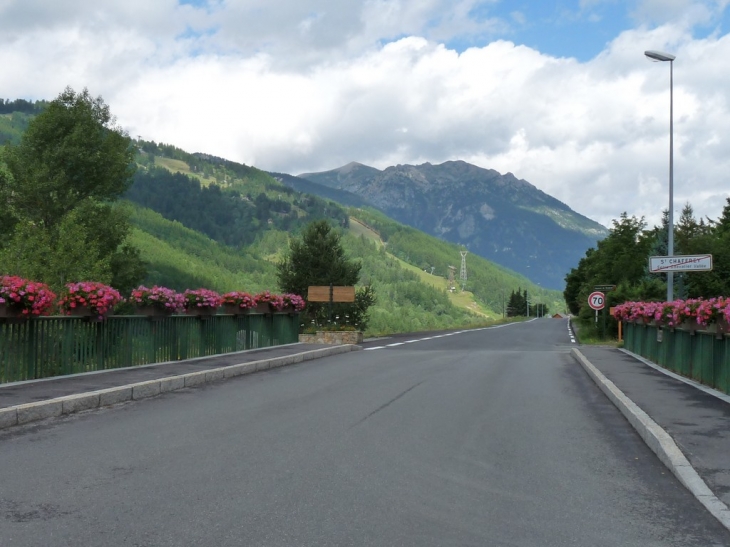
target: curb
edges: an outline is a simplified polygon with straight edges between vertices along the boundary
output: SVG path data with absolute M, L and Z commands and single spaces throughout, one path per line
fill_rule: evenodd
M 577 348 L 573 348 L 571 352 L 573 356 L 609 399 L 617 407 L 643 439 L 648 446 L 677 478 L 695 497 L 726 529 L 730 530 L 730 508 L 715 496 L 684 455 L 669 434 L 655 422 L 639 407 L 632 401 L 594 366 L 587 359 Z
M 154 397 L 161 394 L 223 380 L 256 372 L 295 364 L 324 357 L 346 353 L 362 349 L 360 346 L 348 344 L 318 349 L 296 354 L 238 364 L 131 384 L 25 404 L 0 409 L 0 430 L 41 420 L 112 405 L 132 400 L 139 400 Z

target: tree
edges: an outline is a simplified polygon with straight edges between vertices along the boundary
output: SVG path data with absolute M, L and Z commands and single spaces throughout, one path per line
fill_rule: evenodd
M 348 259 L 342 246 L 339 233 L 335 232 L 326 220 L 319 220 L 309 223 L 303 230 L 300 238 L 295 238 L 290 241 L 288 254 L 277 265 L 277 275 L 280 288 L 286 292 L 302 295 L 306 300 L 309 286 L 355 286 L 359 280 L 362 264 Z M 337 304 L 332 312 L 339 318 L 338 323 L 348 323 L 362 330 L 367 326 L 367 309 L 375 303 L 375 292 L 369 284 L 357 290 L 355 304 Z M 313 321 L 320 326 L 326 321 L 328 314 L 328 304 L 309 303 L 305 311 L 305 322 Z
M 91 280 L 108 283 L 114 280 L 122 280 L 127 290 L 144 278 L 145 269 L 139 255 L 125 242 L 130 229 L 127 212 L 111 204 L 128 189 L 134 170 L 134 152 L 129 137 L 118 127 L 101 97 L 92 98 L 87 90 L 77 94 L 69 87 L 30 123 L 17 146 L 7 145 L 0 156 L 0 199 L 5 206 L 0 216 L 0 254 L 0 273 L 18 274 L 49 283 L 54 290 L 60 290 L 65 282 Z
M 516 292 L 512 290 L 507 306 L 507 317 L 514 317 L 525 316 L 527 313 L 527 291 L 522 292 L 520 287 Z
M 309 223 L 303 230 L 300 239 L 291 239 L 289 253 L 277 265 L 277 272 L 279 284 L 284 291 L 302 295 L 306 300 L 308 287 L 325 285 L 354 286 L 358 281 L 361 268 L 361 264 L 347 259 L 338 234 L 332 228 L 326 220 L 320 220 Z
M 134 151 L 129 137 L 118 127 L 101 97 L 92 98 L 86 89 L 78 94 L 67 87 L 44 111 L 31 121 L 18 146 L 6 146 L 3 156 L 12 177 L 8 183 L 10 210 L 17 216 L 41 223 L 48 229 L 58 224 L 65 215 L 85 200 L 105 201 L 119 198 L 130 185 L 134 169 Z

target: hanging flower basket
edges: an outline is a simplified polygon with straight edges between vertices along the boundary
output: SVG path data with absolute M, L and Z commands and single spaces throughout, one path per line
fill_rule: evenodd
M 15 276 L 0 276 L 0 318 L 7 320 L 21 320 L 46 314 L 50 312 L 56 295 L 45 284 L 31 281 Z
M 688 331 L 690 335 L 694 336 L 696 333 L 696 331 L 700 329 L 701 325 L 699 325 L 695 319 L 689 319 L 682 322 L 680 326 L 682 330 Z
M 138 315 L 144 316 L 153 321 L 161 320 L 172 315 L 173 311 L 172 309 L 164 309 L 157 306 L 149 305 L 144 305 L 135 307 L 135 314 Z
M 274 313 L 285 313 L 290 315 L 294 315 L 304 309 L 305 305 L 304 299 L 297 295 L 293 294 L 285 294 L 275 298 L 270 304 L 274 310 Z
M 269 302 L 258 302 L 255 307 L 251 309 L 250 313 L 255 314 L 271 314 L 272 310 L 271 306 Z
M 100 322 L 105 320 L 108 316 L 112 314 L 111 310 L 103 313 L 99 313 L 93 310 L 87 306 L 78 306 L 68 311 L 67 315 L 74 317 L 84 318 L 83 319 L 89 322 Z
M 202 288 L 195 290 L 186 290 L 183 294 L 185 301 L 185 307 L 187 315 L 195 316 L 201 318 L 208 318 L 216 315 L 221 302 L 221 298 L 219 294 L 213 291 Z
M 29 317 L 29 315 L 24 315 L 19 311 L 15 309 L 6 303 L 0 303 L 0 322 L 15 323 L 21 323 L 26 321 Z
M 294 306 L 290 304 L 287 304 L 280 308 L 276 308 L 273 312 L 273 313 L 278 314 L 285 314 L 294 315 L 295 311 Z
M 113 307 L 122 300 L 120 293 L 111 287 L 96 282 L 67 283 L 65 293 L 59 302 L 60 309 L 67 315 L 89 318 L 88 321 L 103 321 L 112 311 Z
M 717 339 L 723 339 L 724 335 L 730 333 L 730 323 L 722 315 L 715 324 L 707 326 L 709 327 L 714 326 L 714 332 Z
M 148 288 L 143 285 L 132 291 L 129 300 L 136 305 L 136 314 L 145 316 L 153 320 L 158 320 L 176 313 L 181 313 L 185 308 L 185 299 L 183 295 L 164 287 L 155 286 Z
M 196 317 L 200 319 L 207 319 L 217 315 L 218 308 L 206 307 L 199 307 L 197 308 L 188 309 L 187 313 L 188 315 Z
M 255 311 L 252 313 L 261 314 L 271 314 L 275 309 L 272 303 L 276 302 L 278 297 L 274 295 L 269 291 L 265 291 L 256 295 L 255 295 L 254 299 L 256 303 Z
M 250 313 L 252 309 L 256 306 L 255 297 L 248 293 L 237 291 L 224 294 L 221 298 L 223 313 L 231 315 L 244 315 Z

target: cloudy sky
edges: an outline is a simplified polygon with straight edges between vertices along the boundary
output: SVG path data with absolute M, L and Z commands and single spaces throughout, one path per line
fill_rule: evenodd
M 523 178 L 582 213 L 606 225 L 624 211 L 656 223 L 668 202 L 669 128 L 669 63 L 650 62 L 642 53 L 648 49 L 674 53 L 675 212 L 689 200 L 698 214 L 717 218 L 730 192 L 730 0 L 52 0 L 0 0 L 0 98 L 53 99 L 67 86 L 103 97 L 131 137 L 173 144 L 191 152 L 206 152 L 265 169 L 293 174 L 330 169 L 355 161 L 376 167 L 459 159 Z

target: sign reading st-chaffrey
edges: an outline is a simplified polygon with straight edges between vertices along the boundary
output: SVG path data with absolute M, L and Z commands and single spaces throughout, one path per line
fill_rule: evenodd
M 708 271 L 712 270 L 712 255 L 709 254 L 705 255 L 686 255 L 664 256 L 654 256 L 649 259 L 650 272 L 654 273 L 658 273 L 682 271 Z

